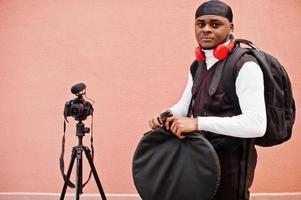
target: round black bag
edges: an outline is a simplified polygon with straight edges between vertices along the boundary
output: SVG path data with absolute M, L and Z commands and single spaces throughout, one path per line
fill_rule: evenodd
M 134 183 L 139 194 L 143 200 L 210 200 L 215 193 L 219 184 L 220 176 L 220 169 L 219 160 L 213 147 L 207 139 L 200 134 L 192 134 L 183 139 L 179 139 L 164 128 L 163 127 L 152 131 L 147 132 L 143 137 L 139 143 L 134 154 L 132 169 Z

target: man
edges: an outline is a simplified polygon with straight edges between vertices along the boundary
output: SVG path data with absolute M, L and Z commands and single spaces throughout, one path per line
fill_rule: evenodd
M 240 108 L 236 108 L 232 103 L 222 86 L 221 80 L 216 91 L 211 97 L 208 92 L 214 73 L 218 65 L 222 61 L 215 57 L 216 50 L 222 45 L 227 46 L 232 42 L 234 27 L 232 10 L 226 3 L 215 0 L 204 2 L 197 10 L 195 16 L 195 36 L 202 53 L 204 54 L 204 61 L 201 61 L 202 65 L 198 81 L 193 81 L 192 74 L 189 72 L 187 85 L 181 98 L 178 103 L 168 109 L 173 115 L 166 120 L 165 126 L 180 139 L 196 131 L 200 131 L 213 145 L 219 157 L 221 168 L 221 177 L 220 184 L 214 199 L 217 200 L 244 200 L 249 199 L 249 191 L 247 191 L 245 197 L 239 197 L 240 185 L 240 180 L 241 162 L 243 155 L 243 147 L 242 142 L 244 138 L 254 138 L 263 136 L 266 129 L 266 115 L 264 95 L 263 73 L 253 57 L 245 54 L 234 68 L 236 93 L 238 97 Z M 256 151 L 253 144 L 250 147 L 250 161 L 246 183 L 247 190 L 249 189 L 252 183 L 257 157 Z M 160 127 L 162 123 L 158 114 L 149 121 L 149 126 L 153 129 Z M 188 108 L 193 97 L 192 113 L 193 117 L 187 117 Z

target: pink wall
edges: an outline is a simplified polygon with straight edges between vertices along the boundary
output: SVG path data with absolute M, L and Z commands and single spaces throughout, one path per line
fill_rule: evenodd
M 60 153 L 63 128 L 63 118 L 62 114 L 65 102 L 75 97 L 69 92 L 72 85 L 79 82 L 85 82 L 87 86 L 87 96 L 96 101 L 94 123 L 95 163 L 106 193 L 135 193 L 131 175 L 131 159 L 136 146 L 143 133 L 148 130 L 147 120 L 158 112 L 176 102 L 180 96 L 185 85 L 189 66 L 194 58 L 193 50 L 196 45 L 193 28 L 194 12 L 201 1 L 172 0 L 150 1 L 133 0 L 125 1 L 110 0 L 110 1 L 33 0 L 23 1 L 11 0 L 0 2 L 0 42 L 1 46 L 0 57 L 0 89 L 2 95 L 0 125 L 1 138 L 0 143 L 1 176 L 0 192 L 60 192 L 63 184 L 59 169 L 58 160 Z M 227 0 L 234 10 L 235 36 L 251 39 L 259 46 L 279 58 L 291 76 L 297 107 L 301 97 L 300 86 L 301 72 L 298 66 L 301 61 L 299 54 L 301 50 L 299 38 L 301 31 L 300 21 L 301 15 L 301 2 L 296 0 L 249 0 L 241 1 Z M 301 147 L 300 138 L 300 119 L 298 115 L 292 141 L 273 148 L 259 148 L 259 160 L 253 192 L 290 192 L 301 191 L 301 157 L 298 151 Z M 70 119 L 67 135 L 66 160 L 70 157 L 71 146 L 77 145 L 74 120 Z M 93 179 L 85 191 L 97 193 Z M 90 118 L 85 124 L 90 125 Z M 86 135 L 85 144 L 89 142 Z M 86 164 L 84 170 L 88 169 Z

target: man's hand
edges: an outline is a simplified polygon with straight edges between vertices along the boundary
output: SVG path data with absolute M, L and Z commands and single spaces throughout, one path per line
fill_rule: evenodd
M 161 117 L 161 114 L 166 113 L 165 116 L 165 118 L 171 115 L 172 115 L 170 110 L 168 109 L 163 110 L 160 114 L 159 114 L 153 117 L 149 122 L 149 126 L 152 130 L 158 128 L 162 126 L 163 124 Z
M 198 123 L 197 118 L 193 118 L 178 116 L 174 116 L 172 117 L 168 117 L 164 125 L 165 125 L 167 130 L 169 130 L 179 138 L 181 139 L 185 138 L 185 134 L 189 133 L 188 134 L 198 130 Z
M 162 123 L 160 117 L 160 115 L 156 115 L 156 116 L 152 118 L 149 122 L 149 126 L 152 130 L 157 128 L 161 127 Z

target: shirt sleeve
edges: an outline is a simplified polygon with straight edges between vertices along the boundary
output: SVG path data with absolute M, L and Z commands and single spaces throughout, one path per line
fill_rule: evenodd
M 238 74 L 235 84 L 236 88 L 236 94 L 237 94 L 242 114 L 236 116 L 230 117 L 198 117 L 198 129 L 224 135 L 237 137 L 244 138 L 249 138 L 260 137 L 264 135 L 266 128 L 266 112 L 264 96 L 264 87 L 263 74 L 260 68 L 257 63 L 253 62 L 246 62 L 242 67 Z
M 180 99 L 176 104 L 171 107 L 170 108 L 171 111 L 173 115 L 175 115 L 186 116 L 188 111 L 189 106 L 191 99 L 192 96 L 191 91 L 193 83 L 192 76 L 190 72 L 188 75 L 188 80 L 185 88 L 181 98 Z

